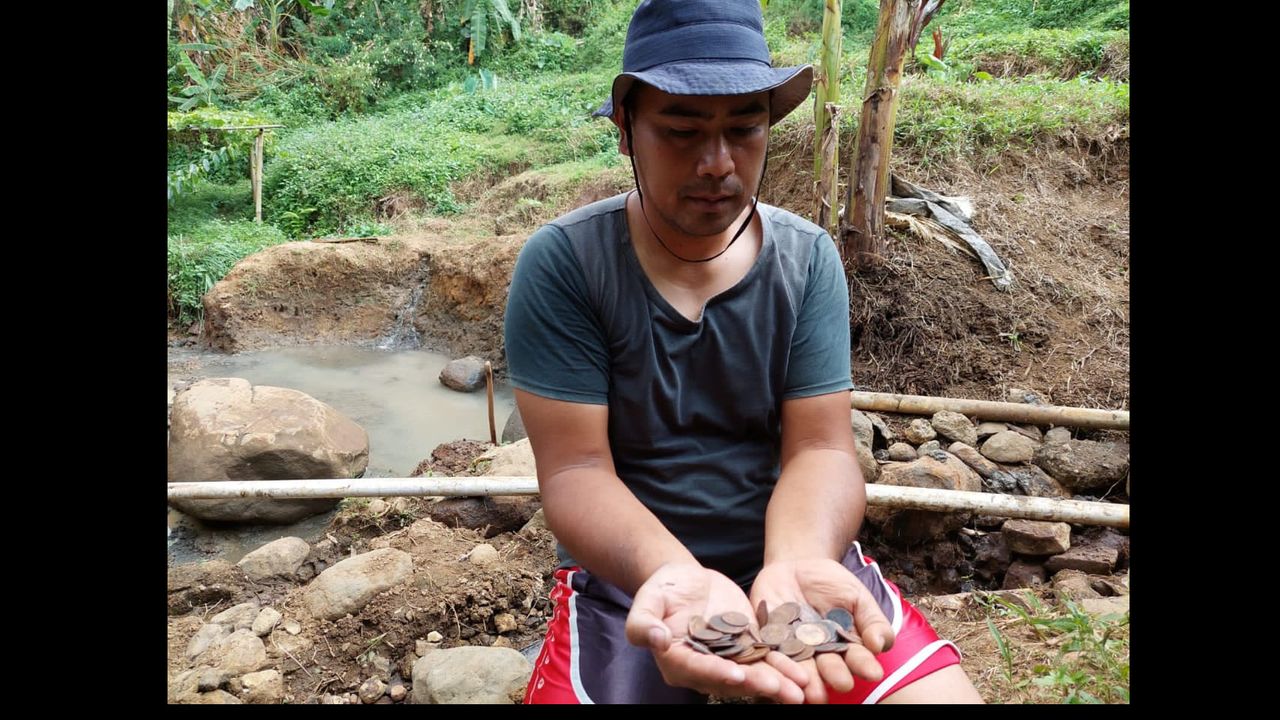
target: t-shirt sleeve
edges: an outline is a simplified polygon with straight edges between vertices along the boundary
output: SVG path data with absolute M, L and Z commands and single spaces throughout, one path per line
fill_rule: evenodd
M 536 395 L 553 399 L 592 404 L 607 404 L 609 387 L 609 359 L 603 332 L 589 301 L 582 269 L 563 231 L 553 225 L 545 225 L 532 235 L 521 250 L 513 274 L 505 316 L 504 333 L 510 381 L 513 386 Z
M 850 365 L 851 350 L 850 346 L 849 297 L 847 281 L 839 255 L 829 235 L 823 233 L 816 239 L 809 266 L 809 271 L 795 332 L 792 340 L 784 395 L 785 399 L 815 396 L 852 388 Z

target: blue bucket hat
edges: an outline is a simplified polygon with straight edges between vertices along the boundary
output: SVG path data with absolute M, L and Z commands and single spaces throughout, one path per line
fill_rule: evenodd
M 763 20 L 759 0 L 643 0 L 633 14 L 624 47 L 623 72 L 614 79 L 611 96 L 593 115 L 611 118 L 637 79 L 673 95 L 740 95 L 767 91 L 771 92 L 770 125 L 777 123 L 808 97 L 812 83 L 812 65 L 773 68 L 763 32 Z

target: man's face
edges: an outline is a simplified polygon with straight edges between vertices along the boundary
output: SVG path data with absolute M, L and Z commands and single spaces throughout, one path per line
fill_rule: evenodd
M 748 205 L 760 181 L 769 130 L 769 92 L 746 95 L 714 96 L 671 95 L 646 84 L 637 83 L 631 120 L 636 167 L 646 209 L 661 218 L 670 227 L 689 236 L 708 236 L 722 234 Z M 620 151 L 628 155 L 624 123 L 620 123 Z

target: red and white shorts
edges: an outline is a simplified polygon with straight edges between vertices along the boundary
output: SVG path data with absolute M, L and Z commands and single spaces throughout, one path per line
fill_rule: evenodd
M 616 587 L 577 567 L 556 570 L 557 585 L 550 595 L 555 609 L 523 701 L 527 704 L 631 703 L 704 703 L 707 697 L 693 690 L 666 685 L 650 651 L 629 644 L 623 630 L 632 599 Z M 876 656 L 885 673 L 881 681 L 872 683 L 855 678 L 855 687 L 845 694 L 828 690 L 830 703 L 875 703 L 887 695 L 939 669 L 960 662 L 960 652 L 953 643 L 940 639 L 921 613 L 901 597 L 898 588 L 882 576 L 875 561 L 863 555 L 856 541 L 842 561 L 869 589 L 897 635 L 892 649 Z

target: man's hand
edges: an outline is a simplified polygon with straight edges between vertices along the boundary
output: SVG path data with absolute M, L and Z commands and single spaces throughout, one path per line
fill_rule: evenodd
M 809 605 L 821 615 L 834 608 L 847 609 L 853 616 L 854 626 L 853 633 L 862 639 L 862 644 L 851 644 L 844 654 L 825 653 L 798 664 L 776 652 L 771 653 L 767 661 L 789 676 L 795 677 L 791 667 L 802 668 L 811 681 L 804 684 L 805 701 L 812 704 L 826 703 L 827 697 L 824 682 L 837 692 L 847 692 L 854 687 L 854 676 L 873 682 L 883 678 L 883 670 L 874 655 L 892 648 L 894 640 L 893 630 L 868 589 L 843 565 L 829 558 L 772 562 L 762 568 L 751 588 L 750 601 L 755 606 L 763 600 L 771 609 L 789 601 Z
M 780 670 L 772 663 L 760 662 L 744 665 L 717 656 L 700 654 L 684 643 L 690 620 L 697 615 L 707 618 L 720 613 L 739 612 L 751 618 L 756 616 L 751 604 L 736 583 L 720 573 L 693 563 L 669 563 L 659 568 L 637 591 L 625 627 L 629 643 L 652 650 L 665 682 L 670 685 L 691 688 L 703 693 L 721 696 L 761 696 L 785 703 L 801 703 L 806 698 L 802 688 L 809 676 L 794 662 Z

